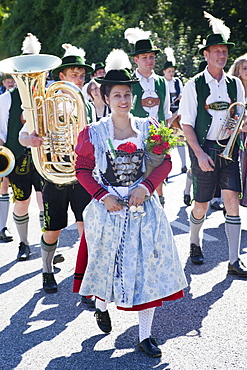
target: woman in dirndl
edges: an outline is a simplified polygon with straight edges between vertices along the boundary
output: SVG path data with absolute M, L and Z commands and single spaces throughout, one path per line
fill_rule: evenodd
M 78 137 L 76 169 L 77 178 L 82 185 L 92 195 L 92 199 L 83 213 L 85 233 L 82 239 L 78 255 L 75 279 L 81 276 L 80 284 L 75 280 L 74 289 L 84 296 L 96 296 L 96 310 L 95 315 L 98 326 L 105 334 L 112 330 L 110 317 L 107 308 L 108 303 L 115 302 L 118 309 L 129 311 L 138 311 L 139 319 L 139 338 L 138 349 L 151 357 L 161 357 L 161 351 L 151 334 L 151 327 L 156 306 L 161 306 L 163 301 L 183 298 L 183 290 L 187 285 L 170 226 L 155 189 L 168 175 L 172 167 L 170 156 L 166 155 L 161 165 L 153 170 L 144 180 L 145 166 L 145 140 L 148 135 L 150 119 L 136 118 L 130 114 L 132 103 L 132 85 L 140 81 L 129 74 L 129 70 L 120 67 L 119 58 L 124 64 L 125 53 L 121 50 L 116 50 L 110 53 L 106 61 L 107 72 L 105 77 L 95 79 L 101 84 L 101 93 L 102 97 L 111 110 L 111 116 L 103 118 L 98 122 L 85 127 Z M 81 262 L 83 266 L 83 271 L 78 268 Z M 88 254 L 87 260 L 85 264 L 85 254 Z

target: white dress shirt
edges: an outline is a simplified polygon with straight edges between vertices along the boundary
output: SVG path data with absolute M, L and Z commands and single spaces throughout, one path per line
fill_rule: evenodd
M 9 91 L 7 91 L 1 95 L 0 96 L 0 140 L 1 140 L 5 143 L 7 139 L 8 124 L 9 116 L 9 111 L 11 106 L 12 98 L 11 100 L 11 95 Z
M 195 83 L 193 80 L 189 80 L 184 87 L 182 97 L 180 102 L 179 113 L 181 116 L 181 123 L 192 126 L 194 128 L 197 115 L 197 96 L 195 88 Z M 208 85 L 210 90 L 210 94 L 204 103 L 208 105 L 215 102 L 224 102 L 231 103 L 230 98 L 227 93 L 226 79 L 226 75 L 224 71 L 220 81 L 218 81 L 212 77 L 206 68 L 204 72 L 205 80 Z M 212 116 L 212 123 L 207 134 L 207 140 L 216 140 L 219 131 L 223 121 L 226 116 L 227 110 L 216 110 L 208 109 L 208 113 Z M 245 99 L 244 89 L 242 83 L 237 77 L 230 76 L 236 80 L 237 92 L 237 101 L 244 103 Z
M 149 97 L 158 98 L 159 98 L 155 90 L 155 80 L 156 82 L 158 76 L 153 72 L 152 73 L 149 78 L 146 78 L 139 73 L 137 69 L 135 73 L 136 77 L 140 79 L 140 84 L 144 92 L 141 98 L 144 99 Z M 170 103 L 169 88 L 166 80 L 164 79 L 166 87 L 166 93 L 163 110 L 164 110 L 164 115 L 166 120 L 170 118 L 172 115 L 170 109 Z M 156 106 L 150 107 L 143 106 L 143 108 L 149 115 L 151 117 L 158 119 L 158 113 L 159 107 L 157 104 Z

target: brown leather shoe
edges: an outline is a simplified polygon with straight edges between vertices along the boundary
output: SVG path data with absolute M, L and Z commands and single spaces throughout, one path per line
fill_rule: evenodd
M 247 269 L 243 262 L 238 258 L 239 259 L 232 264 L 229 263 L 228 266 L 228 274 L 233 275 L 235 275 L 239 277 L 246 278 L 247 278 Z

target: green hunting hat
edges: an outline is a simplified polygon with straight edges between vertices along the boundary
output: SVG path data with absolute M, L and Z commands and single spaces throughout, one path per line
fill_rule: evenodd
M 207 36 L 206 40 L 206 44 L 201 47 L 200 50 L 199 49 L 201 55 L 203 55 L 203 51 L 207 49 L 209 47 L 215 45 L 227 45 L 228 47 L 228 49 L 230 49 L 235 46 L 235 44 L 231 42 L 227 42 L 223 34 L 211 34 Z
M 59 73 L 63 71 L 64 69 L 69 68 L 77 67 L 85 69 L 86 73 L 92 72 L 93 70 L 93 69 L 90 65 L 86 64 L 85 63 L 83 59 L 79 56 L 75 55 L 70 55 L 62 58 L 62 64 L 58 67 L 52 70 L 52 74 L 55 79 L 58 79 L 59 77 Z
M 141 54 L 149 53 L 153 52 L 156 54 L 160 52 L 161 50 L 154 46 L 152 40 L 148 39 L 144 39 L 142 40 L 138 40 L 135 45 L 135 48 L 133 52 L 129 53 L 129 55 L 134 56 Z
M 116 70 L 111 70 L 104 76 L 106 77 L 101 77 L 95 78 L 96 81 L 101 84 L 112 85 L 124 85 L 135 84 L 139 82 L 140 80 L 134 76 L 131 75 L 127 69 L 122 69 L 118 70 L 114 69 Z

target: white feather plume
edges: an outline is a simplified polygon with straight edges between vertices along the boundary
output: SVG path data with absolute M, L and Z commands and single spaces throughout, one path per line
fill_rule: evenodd
M 105 70 L 107 72 L 111 70 L 118 70 L 127 68 L 130 69 L 132 68 L 130 61 L 127 54 L 122 50 L 120 49 L 113 49 L 109 54 L 106 59 L 105 64 L 106 65 Z
M 146 39 L 150 39 L 149 38 L 151 34 L 151 31 L 145 31 L 137 27 L 135 28 L 129 28 L 124 32 L 124 36 L 126 40 L 127 39 L 129 43 L 135 44 L 138 40 Z
M 208 19 L 209 23 L 209 24 L 212 28 L 213 33 L 216 34 L 223 34 L 224 38 L 225 36 L 225 38 L 227 42 L 230 37 L 231 30 L 225 25 L 223 20 L 216 18 L 210 14 L 208 12 L 204 11 L 204 17 Z
M 72 45 L 68 43 L 66 43 L 62 45 L 62 48 L 65 49 L 65 52 L 63 57 L 69 56 L 71 55 L 76 56 L 80 56 L 82 59 L 84 63 L 85 61 L 85 57 L 86 53 L 85 53 L 84 49 L 80 48 L 76 48 L 78 47 Z
M 31 33 L 27 33 L 27 35 L 24 40 L 22 44 L 22 48 L 21 49 L 23 54 L 39 54 L 41 49 L 41 44 L 37 38 L 36 36 Z
M 172 63 L 172 65 L 175 65 L 176 63 L 173 50 L 171 47 L 166 47 L 164 50 L 165 53 L 167 57 L 167 61 L 173 62 Z

